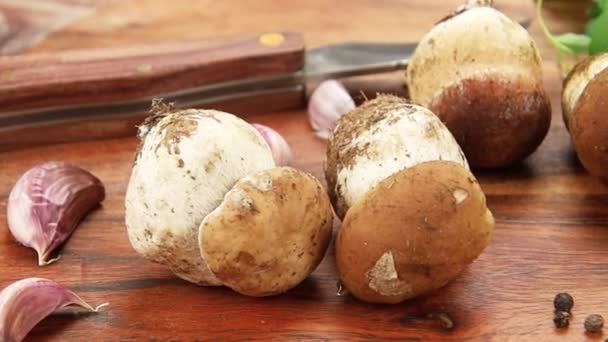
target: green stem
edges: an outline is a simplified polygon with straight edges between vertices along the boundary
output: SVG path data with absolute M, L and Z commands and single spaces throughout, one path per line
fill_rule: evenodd
M 542 16 L 542 6 L 543 0 L 537 0 L 537 8 L 536 12 L 538 21 L 541 28 L 546 36 L 552 44 L 558 51 L 558 59 L 560 56 L 559 51 L 565 52 L 573 55 L 576 53 L 569 48 L 555 39 L 546 26 L 544 20 Z

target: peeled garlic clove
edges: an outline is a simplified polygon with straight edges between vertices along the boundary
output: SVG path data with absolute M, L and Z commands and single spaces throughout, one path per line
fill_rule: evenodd
M 98 206 L 105 196 L 105 189 L 100 180 L 84 169 L 61 162 L 48 162 L 28 170 L 16 183 L 9 196 L 7 208 L 8 227 L 17 241 L 36 250 L 38 254 L 38 262 L 40 266 L 49 264 L 58 259 L 49 259 L 50 254 L 67 239 L 88 212 Z
M 51 280 L 40 278 L 26 278 L 10 285 L 0 292 L 0 340 L 8 342 L 22 341 L 25 337 L 34 326 L 46 317 L 56 311 L 67 306 L 74 305 L 81 307 L 90 312 L 97 312 L 102 307 L 109 304 L 105 303 L 94 308 L 85 302 L 77 295 L 63 286 Z
M 267 126 L 255 123 L 251 124 L 254 126 L 259 133 L 260 133 L 271 149 L 273 158 L 275 162 L 278 166 L 285 166 L 290 164 L 292 157 L 292 153 L 289 145 L 285 139 L 275 130 Z
M 328 80 L 321 83 L 312 94 L 309 101 L 308 106 L 309 121 L 317 136 L 324 139 L 328 139 L 338 120 L 342 115 L 352 110 L 356 107 L 354 101 L 341 83 L 335 80 Z

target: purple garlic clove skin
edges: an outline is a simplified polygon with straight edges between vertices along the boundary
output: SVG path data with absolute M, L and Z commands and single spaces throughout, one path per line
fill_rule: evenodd
M 85 302 L 77 295 L 63 286 L 51 280 L 40 278 L 27 278 L 11 284 L 0 292 L 0 341 L 7 342 L 15 342 L 22 341 L 32 328 L 47 316 L 58 310 L 67 306 L 74 305 L 81 307 L 90 312 L 97 312 L 102 307 L 109 304 L 105 303 L 94 308 Z
M 309 122 L 318 137 L 324 139 L 328 139 L 341 116 L 351 111 L 356 107 L 354 102 L 350 95 L 342 84 L 336 80 L 326 80 L 321 83 L 313 92 L 309 100 L 308 107 Z
M 37 251 L 39 266 L 47 265 L 59 259 L 49 259 L 52 252 L 68 238 L 87 213 L 98 206 L 105 197 L 105 189 L 100 180 L 87 171 L 75 166 L 60 162 L 48 162 L 28 170 L 16 183 L 9 196 L 7 208 L 8 225 L 12 234 L 18 242 Z
M 286 166 L 291 164 L 292 155 L 291 148 L 287 142 L 278 132 L 271 128 L 267 126 L 255 123 L 251 125 L 259 132 L 266 142 L 270 148 L 272 153 L 273 158 L 277 166 Z

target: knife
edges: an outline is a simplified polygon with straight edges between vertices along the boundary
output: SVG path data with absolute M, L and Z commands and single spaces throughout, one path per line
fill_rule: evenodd
M 136 127 L 148 113 L 153 98 L 162 98 L 167 102 L 174 102 L 177 108 L 214 108 L 242 115 L 262 110 L 268 112 L 305 107 L 308 87 L 328 78 L 340 78 L 389 72 L 406 68 L 408 58 L 416 47 L 415 43 L 396 44 L 345 42 L 306 51 L 302 35 L 294 32 L 251 34 L 192 41 L 103 49 L 72 50 L 55 53 L 0 57 L 0 152 L 19 147 L 73 141 L 111 138 L 136 135 Z
M 214 108 L 239 114 L 255 112 L 254 107 L 266 112 L 305 107 L 307 86 L 323 79 L 373 74 L 404 68 L 416 44 L 343 43 L 305 51 L 303 37 L 298 32 L 279 33 L 251 34 L 192 41 L 106 49 L 75 50 L 52 53 L 0 57 L 0 150 L 8 150 L 18 147 L 61 142 L 119 137 L 136 134 L 136 126 L 147 115 L 152 98 L 162 98 L 167 102 L 174 102 L 177 107 Z

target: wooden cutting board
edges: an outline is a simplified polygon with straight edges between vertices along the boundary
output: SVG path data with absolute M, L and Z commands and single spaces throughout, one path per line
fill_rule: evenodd
M 143 260 L 130 247 L 123 222 L 123 199 L 137 142 L 135 138 L 75 143 L 24 149 L 0 153 L 0 288 L 23 277 L 46 277 L 67 285 L 92 304 L 107 302 L 111 305 L 98 314 L 59 313 L 44 320 L 29 334 L 29 341 L 166 341 L 293 340 L 506 341 L 562 341 L 604 340 L 602 335 L 586 336 L 581 322 L 590 313 L 608 314 L 608 185 L 586 174 L 577 161 L 562 121 L 559 100 L 561 84 L 552 51 L 534 23 L 531 28 L 545 59 L 545 84 L 553 103 L 553 120 L 550 132 L 541 147 L 526 162 L 505 170 L 476 172 L 497 221 L 495 237 L 491 245 L 458 279 L 436 293 L 397 305 L 369 305 L 348 296 L 336 296 L 337 275 L 332 247 L 320 267 L 300 286 L 281 296 L 259 299 L 244 297 L 224 288 L 201 288 L 178 279 L 162 267 Z M 218 34 L 288 30 L 303 31 L 308 47 L 344 40 L 415 41 L 459 1 L 403 0 L 360 0 L 345 2 L 321 0 L 279 2 L 271 0 L 241 1 L 132 0 L 128 1 L 103 1 L 92 14 L 82 16 L 24 52 L 55 51 L 77 47 L 99 47 L 213 36 Z M 107 196 L 102 208 L 89 215 L 62 250 L 62 260 L 45 268 L 36 266 L 34 251 L 18 245 L 7 231 L 6 204 L 9 191 L 20 175 L 31 166 L 50 160 L 61 160 L 77 164 L 96 174 L 106 184 Z M 246 119 L 274 127 L 285 136 L 295 152 L 294 166 L 310 172 L 321 179 L 325 142 L 312 136 L 304 110 L 289 112 L 256 114 Z M 552 1 L 547 16 L 554 30 L 579 30 L 583 24 L 585 2 Z M 576 298 L 570 329 L 557 331 L 552 324 L 552 298 L 558 291 L 568 291 Z M 519 20 L 533 15 L 532 1 L 498 1 L 498 7 Z M 447 313 L 456 325 L 448 330 L 435 317 L 437 313 Z

